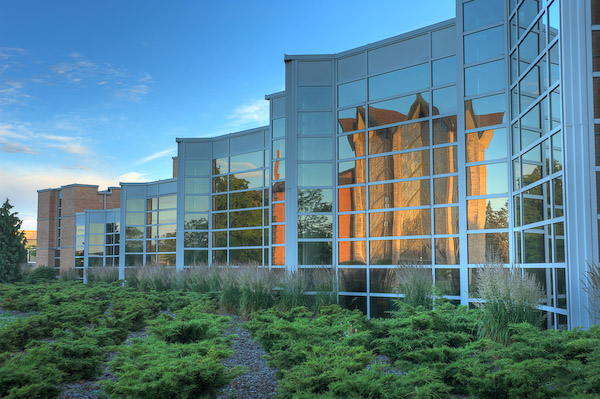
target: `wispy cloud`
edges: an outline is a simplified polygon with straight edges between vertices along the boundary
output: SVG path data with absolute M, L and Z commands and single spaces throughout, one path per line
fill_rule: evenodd
M 20 104 L 24 104 L 26 100 L 33 97 L 23 92 L 23 83 L 18 81 L 11 80 L 0 84 L 0 105 L 22 103 Z
M 140 159 L 133 164 L 136 165 L 140 165 L 148 162 L 161 157 L 168 156 L 172 156 L 175 154 L 176 150 L 175 148 L 172 148 L 157 152 L 145 157 Z
M 120 98 L 130 101 L 134 102 L 138 102 L 146 95 L 150 92 L 150 86 L 143 84 L 135 84 L 129 87 L 121 89 L 115 91 L 115 95 Z
M 129 172 L 118 177 L 119 182 L 127 182 L 131 183 L 140 182 L 146 182 L 145 175 L 137 172 Z
M 236 107 L 234 111 L 227 117 L 232 120 L 232 125 L 237 127 L 238 126 L 247 125 L 253 123 L 258 126 L 267 124 L 269 117 L 269 102 L 265 100 L 254 100 Z
M 26 50 L 22 48 L 8 47 L 0 47 L 0 58 L 6 59 L 9 58 L 17 56 L 21 56 L 27 54 Z
M 0 124 L 0 151 L 10 153 L 37 154 L 41 148 L 46 148 L 57 149 L 67 154 L 82 155 L 90 154 L 91 150 L 84 144 L 85 138 L 78 136 L 71 136 L 41 133 L 35 132 L 27 123 L 20 123 L 18 124 Z

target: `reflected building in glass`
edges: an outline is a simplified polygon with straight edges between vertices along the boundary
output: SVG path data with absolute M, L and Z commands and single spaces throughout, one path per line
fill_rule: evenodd
M 269 126 L 212 138 L 179 138 L 176 177 L 161 182 L 122 184 L 118 259 L 122 278 L 131 266 L 157 264 L 183 269 L 197 265 L 256 264 L 280 273 L 311 268 L 333 268 L 337 276 L 340 304 L 383 318 L 398 294 L 397 266 L 420 265 L 430 271 L 434 284 L 450 301 L 467 305 L 474 301 L 473 282 L 479 268 L 486 263 L 520 264 L 524 272 L 536 276 L 547 293 L 542 307 L 548 329 L 591 324 L 589 304 L 581 282 L 589 262 L 598 263 L 598 226 L 600 222 L 600 183 L 600 94 L 600 1 L 518 0 L 457 0 L 456 18 L 339 54 L 285 56 L 285 91 L 265 96 L 270 105 Z

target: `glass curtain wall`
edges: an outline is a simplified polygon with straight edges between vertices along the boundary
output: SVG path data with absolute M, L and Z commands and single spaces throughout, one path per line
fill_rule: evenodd
M 525 272 L 536 276 L 547 294 L 543 307 L 546 328 L 567 328 L 567 313 L 565 261 L 563 178 L 563 148 L 561 110 L 559 46 L 560 40 L 559 1 L 509 1 L 511 102 L 512 167 L 514 234 L 514 261 L 525 267 Z
M 74 267 L 77 272 L 79 278 L 83 278 L 83 273 L 85 257 L 85 248 L 86 222 L 84 213 L 78 213 L 75 217 L 75 262 Z
M 598 247 L 600 248 L 600 0 L 591 0 L 591 20 L 592 28 L 591 37 L 592 71 L 593 93 L 594 142 L 595 144 L 595 161 L 597 213 L 598 221 L 598 231 L 599 243 Z
M 184 161 L 184 221 L 183 225 L 184 229 L 184 266 L 189 266 L 204 265 L 208 264 L 209 230 L 209 202 L 210 184 L 211 164 L 210 159 L 194 159 L 194 157 L 187 157 Z M 205 154 L 198 153 L 197 156 L 205 156 Z
M 271 99 L 270 103 L 271 107 L 271 136 L 272 140 L 271 153 L 272 160 L 271 193 L 271 268 L 285 270 L 285 169 L 286 157 L 285 150 L 286 146 L 285 115 L 285 94 Z

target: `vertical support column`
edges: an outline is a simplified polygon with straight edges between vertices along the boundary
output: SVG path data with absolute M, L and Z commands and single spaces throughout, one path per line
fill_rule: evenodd
M 126 210 L 126 202 L 128 191 L 126 185 L 121 185 L 120 208 L 120 229 L 119 233 L 120 237 L 119 244 L 119 280 L 125 280 L 125 248 Z M 86 228 L 88 222 L 86 219 Z M 86 257 L 86 263 L 87 261 L 87 255 Z
M 582 279 L 589 262 L 594 260 L 594 245 L 593 241 L 596 219 L 593 190 L 595 186 L 593 156 L 591 92 L 592 83 L 589 77 L 589 55 L 587 42 L 590 23 L 585 1 L 562 1 L 561 6 L 561 66 L 563 113 L 565 210 L 565 221 L 569 327 L 583 326 L 588 327 L 593 323 L 587 310 L 589 303 L 588 295 L 583 291 Z
M 286 80 L 285 85 L 286 91 L 286 111 L 285 128 L 286 134 L 285 141 L 286 156 L 285 169 L 285 176 L 286 180 L 285 187 L 285 257 L 286 268 L 288 272 L 297 270 L 298 258 L 297 223 L 298 218 L 297 199 L 297 187 L 298 183 L 297 168 L 297 81 L 297 61 L 286 60 L 285 64 L 286 74 Z
M 184 204 L 185 194 L 184 183 L 185 175 L 184 171 L 185 157 L 185 143 L 178 140 L 177 143 L 178 147 L 177 178 L 177 192 L 176 201 L 177 205 L 176 232 L 176 271 L 183 270 L 184 266 Z

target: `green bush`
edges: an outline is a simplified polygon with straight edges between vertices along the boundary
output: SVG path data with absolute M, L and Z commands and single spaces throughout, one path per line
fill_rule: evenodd
M 54 281 L 57 280 L 57 274 L 56 270 L 52 267 L 46 266 L 41 266 L 35 268 L 24 276 L 23 281 L 28 284 L 34 284 L 42 282 Z

